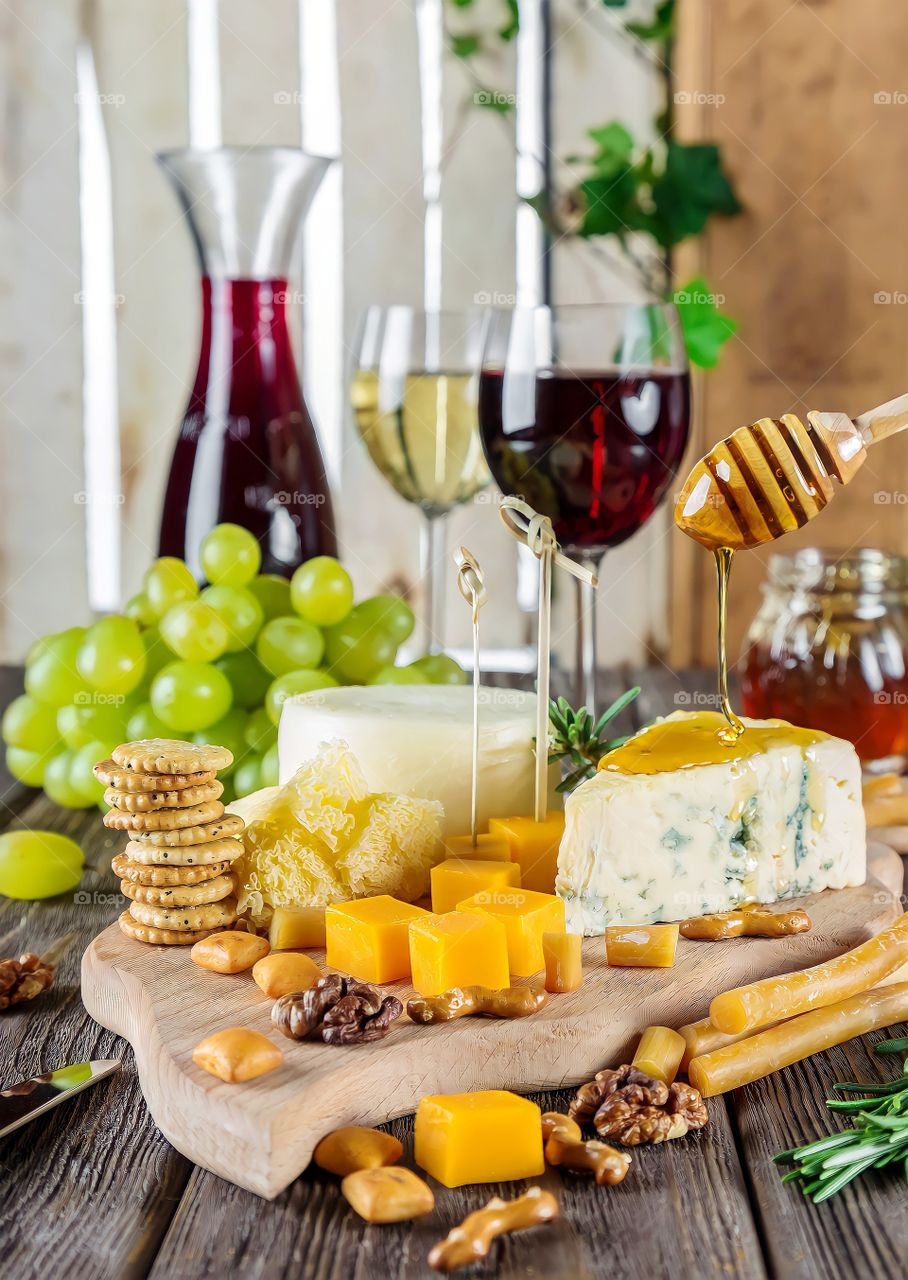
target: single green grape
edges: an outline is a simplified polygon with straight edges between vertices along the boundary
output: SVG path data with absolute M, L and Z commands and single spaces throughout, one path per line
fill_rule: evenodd
M 262 787 L 261 764 L 261 757 L 251 753 L 242 761 L 234 771 L 231 779 L 237 796 L 242 797 L 248 795 Z
M 154 714 L 172 730 L 181 733 L 191 733 L 207 728 L 225 716 L 231 707 L 233 694 L 229 682 L 223 673 L 210 664 L 176 661 L 165 667 L 155 678 L 150 690 L 150 700 Z
M 128 600 L 124 609 L 125 615 L 142 627 L 152 626 L 157 618 L 146 593 L 142 591 L 134 595 Z
M 143 580 L 143 589 L 148 601 L 150 610 L 155 620 L 159 620 L 172 607 L 180 602 L 192 600 L 198 596 L 199 588 L 189 568 L 183 561 L 173 557 L 161 557 L 153 562 L 145 574 Z
M 53 756 L 53 749 L 42 753 L 30 751 L 15 747 L 8 747 L 6 752 L 5 761 L 6 766 L 11 775 L 23 784 L 34 787 L 40 787 L 43 783 L 46 765 Z
M 467 683 L 468 675 L 450 655 L 440 653 L 427 655 L 411 663 L 410 667 L 423 675 L 426 681 L 433 684 L 444 684 L 457 685 Z
M 146 651 L 138 626 L 130 619 L 115 614 L 101 619 L 89 628 L 77 653 L 77 670 L 91 688 L 105 694 L 127 694 L 141 682 L 145 671 Z
M 294 610 L 304 619 L 321 627 L 332 626 L 344 621 L 353 606 L 354 592 L 353 584 L 349 574 L 333 556 L 317 556 L 304 563 L 294 572 L 290 585 L 291 599 Z
M 257 599 L 262 607 L 265 621 L 274 617 L 290 615 L 293 610 L 291 599 L 289 580 L 278 575 L 270 574 L 259 574 L 248 583 L 247 588 Z
M 302 670 L 285 674 L 275 679 L 269 687 L 266 697 L 265 706 L 268 715 L 275 727 L 279 724 L 282 707 L 286 700 L 297 695 L 335 687 L 339 684 L 332 676 L 323 671 Z
M 354 615 L 364 619 L 384 630 L 400 645 L 410 637 L 415 627 L 415 616 L 407 602 L 398 596 L 389 594 L 375 596 L 362 601 L 355 606 Z
M 50 757 L 44 770 L 43 787 L 48 797 L 55 803 L 66 808 L 84 808 L 93 805 L 96 800 L 86 798 L 73 784 L 71 774 L 76 752 L 67 750 Z
M 233 769 L 236 765 L 248 752 L 245 730 L 249 718 L 247 712 L 241 708 L 235 706 L 222 718 L 214 724 L 192 735 L 192 741 L 199 745 L 211 744 L 225 747 L 231 752 L 234 758 L 233 764 L 225 770 L 219 770 L 219 777 Z
M 122 706 L 114 701 L 94 703 L 78 703 L 60 708 L 57 714 L 56 727 L 67 748 L 77 750 L 94 741 L 110 741 L 114 746 L 123 740 L 126 724 Z
M 227 629 L 228 637 L 226 652 L 238 652 L 254 644 L 255 639 L 264 622 L 264 611 L 258 599 L 248 588 L 214 585 L 202 591 L 201 600 L 215 610 Z
M 115 737 L 111 740 L 103 741 L 99 740 L 87 743 L 73 753 L 69 774 L 70 786 L 89 804 L 96 804 L 102 801 L 105 788 L 95 777 L 92 771 L 95 764 L 110 757 L 111 753 L 120 739 Z
M 19 900 L 33 900 L 55 896 L 72 890 L 81 880 L 84 861 L 82 851 L 77 843 L 64 835 L 38 830 L 19 830 L 0 834 L 0 894 Z
M 200 599 L 180 603 L 170 608 L 160 621 L 160 633 L 168 647 L 181 659 L 192 662 L 210 662 L 221 656 L 227 649 L 230 638 L 227 627 L 218 612 Z
M 264 667 L 275 676 L 298 670 L 316 668 L 322 660 L 325 648 L 324 636 L 317 626 L 298 617 L 292 616 L 272 619 L 263 626 L 256 642 L 256 654 Z
M 58 722 L 59 712 L 52 707 L 39 702 L 28 694 L 21 694 L 10 703 L 3 714 L 1 731 L 3 740 L 7 745 L 38 753 L 42 753 L 54 747 L 59 739 Z
M 273 744 L 264 754 L 261 758 L 260 777 L 262 787 L 277 786 L 279 778 L 279 761 L 277 744 Z
M 251 712 L 248 718 L 245 729 L 245 741 L 248 747 L 257 753 L 265 753 L 272 746 L 276 744 L 277 738 L 277 729 L 271 721 L 265 708 L 260 707 Z
M 409 666 L 399 666 L 389 665 L 381 669 L 366 682 L 371 685 L 413 685 L 430 683 L 423 674 Z
M 213 665 L 227 677 L 233 691 L 233 699 L 235 704 L 249 710 L 262 706 L 272 677 L 262 666 L 252 650 L 244 650 L 233 654 L 226 654 Z
M 173 731 L 156 716 L 150 702 L 145 702 L 139 705 L 129 718 L 126 724 L 125 735 L 127 740 L 134 741 L 156 738 L 168 738 Z
M 253 534 L 236 524 L 222 523 L 214 527 L 202 541 L 200 551 L 201 566 L 210 583 L 238 587 L 246 585 L 258 572 L 261 561 L 261 549 Z
M 161 635 L 159 627 L 155 625 L 148 628 L 141 633 L 146 652 L 146 663 L 144 681 L 149 684 L 157 673 L 173 659 L 173 654 Z
M 87 633 L 85 628 L 77 627 L 43 638 L 39 651 L 29 660 L 25 675 L 25 691 L 38 701 L 54 707 L 58 707 L 73 702 L 78 695 L 87 693 L 86 684 L 77 667 L 77 658 L 83 639 Z
M 325 631 L 325 667 L 333 676 L 347 683 L 365 683 L 381 669 L 393 664 L 398 646 L 395 640 L 385 631 L 368 620 L 357 616 L 355 609 L 343 622 Z

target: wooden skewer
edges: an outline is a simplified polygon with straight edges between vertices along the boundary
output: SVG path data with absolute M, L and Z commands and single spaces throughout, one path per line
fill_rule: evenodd
M 768 542 L 814 519 L 834 495 L 833 479 L 847 485 L 865 461 L 867 447 L 908 428 L 908 393 L 852 419 L 842 413 L 808 411 L 805 421 L 790 413 L 777 420 L 765 418 L 736 430 L 695 465 L 685 483 L 675 509 L 675 522 L 695 540 L 710 548 L 726 547 L 736 550 Z

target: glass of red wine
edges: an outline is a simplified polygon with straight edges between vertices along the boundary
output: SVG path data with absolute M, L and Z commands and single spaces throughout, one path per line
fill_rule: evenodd
M 690 383 L 679 314 L 671 304 L 612 304 L 554 307 L 529 307 L 489 313 L 479 391 L 480 434 L 489 467 L 502 492 L 519 495 L 539 512 L 551 518 L 558 541 L 573 558 L 597 569 L 606 550 L 627 540 L 653 515 L 672 483 L 684 453 L 690 427 Z M 578 589 L 577 658 L 577 696 L 591 711 L 595 708 L 596 648 L 594 594 L 589 587 Z

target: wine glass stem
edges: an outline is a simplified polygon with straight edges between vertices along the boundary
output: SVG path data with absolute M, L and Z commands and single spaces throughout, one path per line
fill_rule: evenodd
M 447 539 L 446 533 L 447 519 L 445 515 L 432 516 L 424 512 L 420 549 L 420 574 L 423 587 L 425 642 L 426 653 L 440 653 L 444 647 L 444 606 Z
M 577 707 L 585 705 L 589 712 L 595 715 L 597 700 L 596 689 L 597 651 L 596 590 L 586 582 L 577 581 L 577 636 L 575 671 L 575 695 Z M 598 572 L 602 557 L 587 556 L 580 561 L 594 572 Z

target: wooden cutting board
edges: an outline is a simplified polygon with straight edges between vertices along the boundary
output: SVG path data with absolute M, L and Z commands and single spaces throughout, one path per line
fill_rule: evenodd
M 887 846 L 871 844 L 868 882 L 859 888 L 824 892 L 784 906 L 804 905 L 814 922 L 811 933 L 779 940 L 749 939 L 717 943 L 680 941 L 673 969 L 609 969 L 601 937 L 584 941 L 585 982 L 577 992 L 551 996 L 547 1007 L 531 1018 L 510 1022 L 471 1018 L 440 1026 L 416 1026 L 403 1015 L 384 1042 L 345 1048 L 287 1040 L 270 1025 L 271 1002 L 259 990 L 248 973 L 228 977 L 203 970 L 191 963 L 188 948 L 147 946 L 126 938 L 114 923 L 95 939 L 82 958 L 82 998 L 96 1021 L 128 1039 L 135 1051 L 141 1086 L 152 1117 L 173 1146 L 196 1163 L 268 1199 L 278 1194 L 308 1165 L 315 1144 L 327 1132 L 349 1123 L 377 1124 L 414 1110 L 422 1095 L 500 1087 L 523 1092 L 581 1083 L 605 1066 L 629 1060 L 640 1032 L 649 1023 L 676 1026 L 705 1016 L 712 996 L 724 989 L 825 961 L 877 933 L 901 914 L 902 860 Z M 268 1034 L 285 1052 L 284 1064 L 274 1072 L 248 1084 L 228 1085 L 194 1066 L 193 1047 L 211 1032 L 229 1026 L 248 1026 Z M 405 1001 L 413 988 L 399 982 L 390 988 Z

